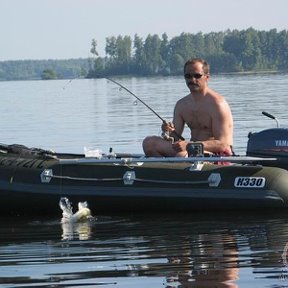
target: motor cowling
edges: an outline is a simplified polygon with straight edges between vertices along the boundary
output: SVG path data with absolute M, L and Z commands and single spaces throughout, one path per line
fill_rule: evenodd
M 281 166 L 287 169 L 288 167 L 288 129 L 284 128 L 274 128 L 270 129 L 263 130 L 259 132 L 253 133 L 250 132 L 248 136 L 247 150 L 246 152 L 247 156 L 260 157 L 273 157 L 277 158 L 277 166 Z

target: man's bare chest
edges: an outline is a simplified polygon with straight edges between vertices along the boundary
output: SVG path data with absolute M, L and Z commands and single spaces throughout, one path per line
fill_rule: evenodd
M 182 115 L 185 123 L 187 124 L 190 129 L 197 129 L 202 130 L 211 129 L 212 125 L 212 121 L 211 120 L 212 118 L 208 110 L 206 109 L 197 109 L 185 108 Z

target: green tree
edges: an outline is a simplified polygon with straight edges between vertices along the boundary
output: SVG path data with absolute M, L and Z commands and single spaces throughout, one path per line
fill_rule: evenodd
M 286 30 L 282 30 L 284 31 L 279 32 L 278 47 L 277 55 L 279 60 L 278 63 L 279 61 L 278 68 L 284 70 L 288 68 L 288 31 Z
M 133 48 L 134 48 L 133 66 L 133 70 L 135 74 L 140 75 L 142 74 L 144 69 L 145 63 L 145 59 L 144 46 L 143 39 L 136 34 L 134 36 L 134 44 Z
M 223 46 L 223 48 L 224 52 L 232 54 L 236 57 L 236 59 L 240 61 L 242 55 L 245 49 L 245 42 L 239 30 L 234 30 L 231 32 L 228 31 L 228 33 L 224 39 Z
M 265 48 L 266 48 L 264 53 L 269 62 L 274 63 L 278 66 L 279 60 L 277 50 L 278 52 L 278 34 L 276 29 L 272 29 L 264 34 L 266 34 L 265 41 L 266 39 Z
M 158 35 L 154 34 L 155 35 L 149 35 L 146 37 L 144 45 L 145 65 L 145 73 L 154 75 L 158 73 L 161 69 L 163 62 L 161 58 L 160 50 L 161 46 L 161 40 Z
M 97 41 L 94 39 L 92 39 L 91 47 L 90 52 L 96 57 L 98 57 L 99 53 L 98 55 L 97 46 Z
M 205 34 L 204 37 L 204 41 L 205 53 L 206 57 L 209 55 L 220 55 L 224 53 L 223 48 L 223 43 L 225 35 L 225 33 L 223 32 L 214 33 L 216 32 L 210 32 L 212 33 Z
M 261 42 L 257 31 L 252 28 L 248 28 L 250 29 L 240 31 L 236 30 L 233 31 L 226 36 L 224 40 L 223 47 L 225 52 L 234 55 L 237 60 L 237 65 L 239 70 L 243 70 L 247 71 L 254 70 L 259 70 L 263 68 L 263 59 L 261 49 Z
M 194 50 L 194 54 L 198 56 L 196 57 L 200 57 L 205 58 L 206 56 L 205 38 L 201 32 L 198 33 L 190 36 L 191 38 L 191 43 Z
M 58 78 L 56 72 L 52 69 L 46 69 L 42 72 L 41 77 L 41 79 L 44 80 L 51 80 L 56 79 Z
M 178 54 L 172 54 L 170 58 L 170 64 L 171 74 L 177 75 L 179 74 L 183 74 L 183 68 L 186 61 L 187 60 L 183 58 L 182 55 Z
M 170 41 L 169 45 L 170 47 L 170 54 L 169 65 L 172 74 L 179 73 L 180 70 L 182 74 L 184 62 L 183 64 L 182 62 L 187 60 L 192 57 L 197 57 L 200 55 L 197 55 L 195 48 L 193 45 L 192 36 L 192 34 L 188 33 L 181 33 L 180 36 L 173 37 Z M 183 61 L 181 60 L 179 59 L 183 59 Z
M 168 37 L 166 33 L 163 33 L 160 47 L 160 56 L 162 60 L 162 65 L 161 70 L 163 74 L 168 74 L 170 73 L 169 64 L 170 50 Z
M 250 28 L 245 31 L 241 31 L 241 36 L 245 44 L 245 48 L 242 54 L 241 55 L 243 66 L 245 70 L 258 70 L 262 68 L 261 62 L 262 58 L 260 47 L 260 42 L 257 31 L 252 28 Z
M 123 37 L 119 35 L 117 38 L 113 36 L 113 37 L 106 38 L 106 44 L 105 51 L 108 58 L 107 72 L 108 71 L 110 71 L 110 73 L 115 74 L 125 74 L 130 73 L 130 67 L 132 59 L 132 41 L 130 36 L 125 36 Z
M 129 73 L 130 69 L 130 64 L 132 57 L 132 41 L 130 36 L 126 36 L 122 37 L 123 36 L 118 36 L 116 42 L 117 52 L 116 61 L 120 69 L 122 69 L 124 73 Z
M 89 63 L 89 70 L 88 77 L 100 77 L 103 75 L 105 63 L 103 59 L 99 57 L 99 54 L 97 50 L 97 41 L 94 39 L 92 39 L 90 53 L 94 56 L 88 59 Z

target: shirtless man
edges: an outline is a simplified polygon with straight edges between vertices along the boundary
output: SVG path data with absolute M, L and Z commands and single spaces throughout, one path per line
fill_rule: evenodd
M 182 157 L 187 157 L 187 152 L 186 147 L 188 143 L 195 142 L 201 142 L 205 151 L 217 154 L 221 154 L 232 155 L 231 148 L 233 144 L 233 120 L 230 108 L 228 104 L 222 96 L 208 87 L 208 81 L 210 77 L 209 70 L 209 65 L 205 60 L 198 58 L 194 58 L 187 61 L 184 66 L 184 76 L 186 84 L 190 91 L 188 95 L 179 100 L 175 105 L 173 122 L 166 122 L 162 124 L 162 131 L 174 138 L 174 141 L 168 141 L 158 136 L 149 136 L 144 139 L 143 144 L 143 149 L 146 156 L 163 157 L 175 156 Z M 183 133 L 185 123 L 191 129 L 191 137 L 190 141 L 179 139 L 173 131 L 179 136 Z

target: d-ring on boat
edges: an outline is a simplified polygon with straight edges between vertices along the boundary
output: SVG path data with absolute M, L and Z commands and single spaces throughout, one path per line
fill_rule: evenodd
M 247 155 L 243 156 L 219 157 L 215 156 L 207 157 L 202 154 L 185 158 L 149 158 L 142 155 L 126 154 L 105 154 L 100 157 L 87 157 L 83 154 L 56 153 L 40 149 L 31 149 L 21 145 L 0 145 L 0 183 L 1 213 L 18 215 L 23 214 L 50 213 L 60 213 L 58 204 L 61 197 L 67 197 L 73 202 L 87 201 L 91 210 L 95 213 L 126 212 L 190 212 L 202 210 L 222 210 L 288 208 L 288 173 L 287 169 L 288 143 L 283 141 L 288 138 L 288 129 L 274 128 L 251 134 L 248 141 Z M 275 143 L 282 144 L 275 151 Z M 230 162 L 230 165 L 221 165 L 221 162 Z M 263 141 L 263 134 L 268 141 Z

